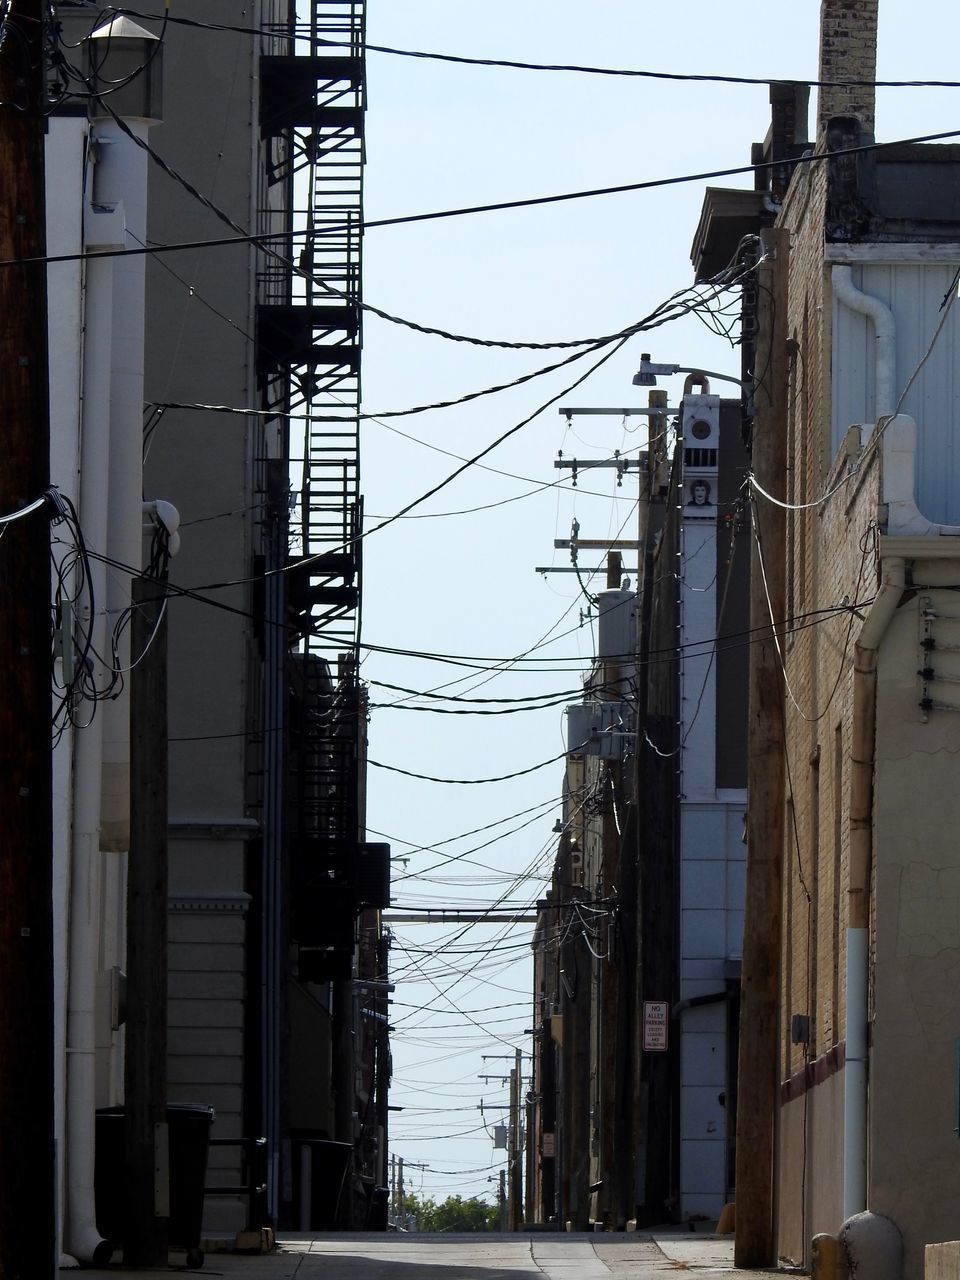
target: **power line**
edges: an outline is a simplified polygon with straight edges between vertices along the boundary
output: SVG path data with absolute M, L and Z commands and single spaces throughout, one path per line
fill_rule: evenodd
M 471 342 L 486 347 L 530 349 L 553 349 L 561 347 L 580 347 L 584 349 L 503 383 L 488 386 L 447 400 L 431 402 L 401 409 L 359 413 L 359 420 L 378 421 L 389 418 L 406 417 L 459 406 L 502 391 L 514 389 L 564 367 L 609 344 L 661 326 L 682 315 L 695 313 L 725 292 L 735 287 L 760 266 L 759 262 L 733 275 L 730 267 L 710 281 L 689 286 L 677 291 L 644 318 L 612 334 L 571 342 L 534 344 L 528 343 L 508 343 L 486 339 L 471 338 L 424 326 L 379 312 L 377 314 L 425 333 L 431 333 L 459 342 Z M 311 415 L 231 406 L 176 402 L 153 402 L 150 407 L 157 409 L 169 408 L 203 410 L 247 416 L 312 422 Z M 234 323 L 218 312 L 214 312 L 229 323 Z
M 552 195 L 453 208 L 445 210 L 366 221 L 363 228 L 370 229 L 511 209 L 537 206 L 663 187 L 782 168 L 785 162 L 778 160 L 757 163 L 605 187 L 580 190 Z M 793 166 L 819 163 L 840 157 L 867 153 L 886 148 L 934 142 L 960 136 L 960 129 L 886 142 L 877 142 L 823 152 L 811 152 L 792 159 L 788 163 Z
M 562 796 L 549 799 L 531 807 L 484 825 L 445 839 L 423 846 L 368 828 L 372 833 L 392 842 L 407 845 L 411 851 L 409 855 L 402 855 L 403 857 L 414 856 L 419 853 L 433 853 L 443 845 L 455 842 L 473 835 L 481 833 L 508 822 L 546 808 L 550 808 L 561 802 Z
M 555 756 L 523 769 L 503 775 L 483 778 L 445 778 L 422 774 L 371 759 L 366 760 L 368 765 L 419 780 L 451 785 L 478 785 L 503 782 L 535 772 L 565 758 L 567 753 L 564 751 Z
M 372 679 L 367 682 L 376 687 L 409 694 L 415 697 L 430 697 L 445 701 L 488 704 L 493 703 L 529 703 L 545 698 L 550 699 L 577 696 L 583 692 L 582 688 L 556 691 L 540 695 L 532 695 L 510 698 L 473 698 L 456 694 L 452 695 L 429 691 L 418 691 L 405 687 Z M 614 680 L 605 682 L 596 686 L 596 690 L 608 691 L 629 681 L 630 677 L 619 677 Z
M 640 78 L 662 81 L 716 83 L 749 86 L 780 85 L 802 87 L 959 88 L 960 82 L 943 80 L 863 80 L 859 79 L 829 80 L 737 76 L 726 74 L 657 71 L 645 69 L 617 68 L 571 63 L 545 63 L 523 60 L 479 57 L 405 48 L 364 42 L 364 51 L 385 55 L 482 67 L 557 73 L 571 73 L 610 77 Z M 181 17 L 170 17 L 169 22 L 187 27 L 294 41 L 307 38 L 306 28 L 270 28 L 211 22 Z M 148 13 L 129 8 L 110 6 L 107 11 L 149 20 L 161 21 L 165 15 Z M 353 44 L 318 38 L 316 43 L 326 48 L 354 52 Z
M 509 209 L 535 206 L 664 187 L 723 177 L 759 172 L 782 167 L 783 161 L 770 161 L 598 188 L 585 189 L 545 196 L 498 202 L 364 221 L 361 225 L 364 231 L 387 227 Z M 345 296 L 319 277 L 307 272 L 269 248 L 269 241 L 279 235 L 250 235 L 223 214 L 224 219 L 240 233 L 233 237 L 158 245 L 145 248 L 48 255 L 0 260 L 0 268 L 37 263 L 74 262 L 96 257 L 130 256 L 243 243 L 254 244 L 292 268 L 298 274 L 335 295 Z M 960 136 L 960 129 L 838 149 L 827 152 L 813 152 L 791 159 L 788 163 L 793 166 L 818 163 L 845 156 L 863 154 L 883 149 L 942 141 Z M 380 311 L 367 304 L 357 302 L 382 318 L 414 328 L 468 342 L 476 341 L 465 335 L 453 336 Z M 146 144 L 138 139 L 138 143 L 167 173 L 189 189 L 190 185 Z M 193 188 L 191 193 L 219 217 L 217 207 Z M 509 345 L 479 339 L 479 345 Z M 330 232 L 342 231 L 342 226 L 328 228 Z M 312 230 L 309 235 L 323 235 L 322 231 Z
M 529 654 L 516 657 L 474 657 L 400 648 L 362 642 L 360 647 L 372 653 L 407 657 L 496 673 L 526 674 L 539 669 L 506 665 L 522 662 L 556 664 L 570 662 L 580 664 L 574 668 L 556 666 L 539 668 L 540 672 L 565 672 L 582 670 L 582 664 L 588 660 L 579 655 L 532 658 Z M 262 621 L 253 611 L 217 600 L 202 593 L 212 587 L 189 588 L 146 574 L 122 562 L 87 548 L 88 557 L 123 572 L 144 577 L 171 597 L 187 599 L 248 620 Z M 866 600 L 843 603 L 798 614 L 781 621 L 780 626 L 786 631 L 801 631 L 839 614 L 872 603 L 872 597 Z M 672 646 L 651 652 L 649 657 L 668 661 L 673 656 L 686 650 L 712 646 L 717 638 L 706 637 L 682 646 Z M 723 636 L 724 648 L 735 648 L 742 644 L 760 643 L 764 636 L 751 639 L 755 632 L 766 632 L 766 628 L 757 627 Z M 261 581 L 261 575 L 241 582 Z M 297 630 L 282 623 L 275 623 L 286 629 Z M 213 586 L 240 585 L 236 583 L 222 583 Z M 547 643 L 560 639 L 568 632 L 555 637 Z M 246 736 L 242 734 L 230 734 L 225 736 Z M 215 737 L 224 735 L 201 735 Z

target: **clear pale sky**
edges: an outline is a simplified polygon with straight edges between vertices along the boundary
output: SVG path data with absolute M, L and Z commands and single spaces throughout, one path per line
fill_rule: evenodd
M 534 566 L 569 563 L 552 545 L 578 518 L 582 537 L 634 536 L 636 487 L 629 475 L 619 490 L 610 470 L 554 488 L 556 455 L 597 458 L 643 446 L 637 418 L 574 419 L 572 432 L 554 405 L 483 461 L 509 476 L 474 467 L 417 510 L 365 542 L 363 640 L 410 651 L 510 660 L 550 635 L 544 673 L 472 671 L 421 659 L 371 653 L 362 664 L 363 677 L 423 691 L 468 676 L 450 692 L 499 698 L 577 689 L 592 654 L 592 628 L 578 625 L 585 602 L 572 575 L 537 576 Z M 746 165 L 770 121 L 766 87 L 683 83 L 461 66 L 369 53 L 366 217 L 374 219 Z M 693 279 L 689 253 L 706 182 L 369 231 L 365 243 L 365 300 L 392 313 L 458 333 L 498 339 L 545 341 L 608 334 L 641 317 Z M 506 1071 L 515 1045 L 530 1050 L 530 927 L 396 927 L 393 1066 L 393 1152 L 429 1169 L 408 1172 L 406 1189 L 441 1198 L 453 1194 L 493 1196 L 499 1161 L 476 1106 L 484 1098 L 488 1126 L 501 1118 L 507 1090 L 477 1077 Z M 488 0 L 483 6 L 439 0 L 369 0 L 369 43 L 484 57 L 656 70 L 804 79 L 816 78 L 819 5 L 697 1 L 656 7 L 633 0 Z M 425 782 L 370 768 L 368 824 L 393 842 L 395 907 L 506 900 L 522 908 L 542 894 L 553 855 L 562 763 L 508 782 L 467 787 Z M 452 409 L 364 425 L 363 463 L 368 529 L 441 480 L 468 457 L 572 381 L 589 359 L 525 386 Z M 511 715 L 442 715 L 380 706 L 371 713 L 370 753 L 373 760 L 444 778 L 486 778 L 524 769 L 563 751 L 561 709 Z M 368 317 L 365 330 L 364 403 L 367 413 L 430 403 L 511 379 L 564 354 L 483 349 L 429 337 Z M 692 317 L 638 337 L 561 404 L 621 406 L 646 403 L 646 391 L 630 385 L 643 350 L 657 360 L 738 373 L 739 354 Z M 878 79 L 955 79 L 955 11 L 946 4 L 881 0 Z M 876 134 L 881 141 L 960 128 L 960 90 L 878 89 Z M 544 810 L 430 852 L 416 851 L 542 803 Z M 531 818 L 531 824 L 472 856 L 484 866 L 444 861 Z M 372 685 L 371 702 L 385 704 L 405 696 Z M 750 174 L 712 182 L 714 186 L 752 186 Z M 662 381 L 676 405 L 682 380 Z

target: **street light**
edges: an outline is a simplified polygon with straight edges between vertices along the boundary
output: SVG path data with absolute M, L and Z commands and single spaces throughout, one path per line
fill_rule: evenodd
M 679 373 L 697 374 L 723 381 L 728 381 L 743 386 L 743 381 L 730 375 L 718 373 L 697 368 L 680 366 L 676 364 L 651 362 L 649 353 L 642 353 L 639 370 L 632 379 L 632 384 L 636 386 L 657 386 L 657 376 L 668 376 Z
M 568 844 L 567 846 L 569 851 L 575 853 L 580 851 L 580 846 L 575 833 L 570 835 L 573 823 L 569 821 L 565 823 L 559 818 L 557 818 L 551 832 L 560 836 L 567 836 Z

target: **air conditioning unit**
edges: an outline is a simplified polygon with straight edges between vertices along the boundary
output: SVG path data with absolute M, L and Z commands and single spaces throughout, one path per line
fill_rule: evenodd
M 582 886 L 583 882 L 584 857 L 581 849 L 574 849 L 569 852 L 569 864 L 570 882 L 575 885 Z

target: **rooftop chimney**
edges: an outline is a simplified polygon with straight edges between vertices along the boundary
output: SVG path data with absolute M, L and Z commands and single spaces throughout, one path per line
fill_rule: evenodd
M 856 117 L 861 123 L 863 133 L 873 136 L 875 116 L 875 88 L 878 14 L 879 0 L 822 0 L 821 12 L 819 80 L 824 81 L 847 81 L 862 82 L 851 85 L 830 85 L 819 89 L 817 120 L 819 136 L 827 121 L 834 116 Z

